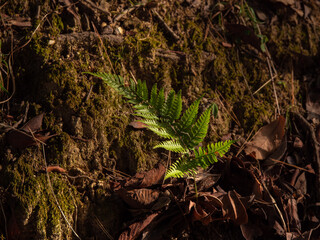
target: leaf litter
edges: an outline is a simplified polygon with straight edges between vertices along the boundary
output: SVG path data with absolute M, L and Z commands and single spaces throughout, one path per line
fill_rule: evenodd
M 159 164 L 154 168 L 146 172 L 138 173 L 134 176 L 113 183 L 113 190 L 126 204 L 131 213 L 134 220 L 120 234 L 118 239 L 148 239 L 152 236 L 156 239 L 162 239 L 166 236 L 177 234 L 182 231 L 189 231 L 196 222 L 212 227 L 211 223 L 218 221 L 225 222 L 238 226 L 241 231 L 243 238 L 247 240 L 284 238 L 285 239 L 316 239 L 320 222 L 314 211 L 317 207 L 316 199 L 312 190 L 312 180 L 315 176 L 311 159 L 302 157 L 308 149 L 308 136 L 299 135 L 286 131 L 285 125 L 286 119 L 280 115 L 276 120 L 261 128 L 249 143 L 239 157 L 226 158 L 215 164 L 215 167 L 206 172 L 200 173 L 195 179 L 199 188 L 196 196 L 193 178 L 176 179 L 163 183 L 165 167 Z M 272 161 L 272 157 L 280 148 L 281 152 L 276 161 Z M 293 159 L 291 163 L 287 163 L 288 159 Z M 157 238 L 152 232 L 157 231 Z M 296 162 L 300 154 L 301 160 Z M 294 124 L 295 118 L 290 119 Z M 284 142 L 286 147 L 281 149 Z M 171 217 L 174 211 L 175 218 Z M 307 209 L 305 212 L 300 209 Z
M 28 121 L 25 125 L 18 129 L 12 128 L 12 130 L 6 133 L 6 139 L 8 143 L 8 144 L 15 148 L 22 149 L 26 148 L 26 147 L 39 145 L 39 143 L 44 143 L 51 138 L 55 136 L 56 136 L 56 134 L 50 135 L 50 133 L 49 132 L 40 130 L 42 123 L 44 114 L 43 113 L 41 114 L 36 116 Z

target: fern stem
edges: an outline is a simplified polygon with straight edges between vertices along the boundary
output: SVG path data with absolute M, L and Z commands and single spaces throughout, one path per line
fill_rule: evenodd
M 196 176 L 193 172 L 194 186 L 195 190 L 195 194 L 197 205 L 198 203 L 198 194 L 196 180 Z

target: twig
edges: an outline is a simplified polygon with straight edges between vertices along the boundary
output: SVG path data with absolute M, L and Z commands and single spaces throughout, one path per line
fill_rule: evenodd
M 96 4 L 89 0 L 82 0 L 81 3 L 82 3 L 86 6 L 88 7 L 92 6 L 91 7 L 96 9 L 108 15 L 109 16 L 111 16 L 111 13 L 109 11 L 98 6 Z
M 45 152 L 44 145 L 42 145 L 43 158 L 45 166 L 46 175 L 47 175 L 48 184 L 54 198 L 58 208 L 59 208 L 60 212 L 62 215 L 67 224 L 70 228 L 76 237 L 81 240 L 81 239 L 77 233 L 75 231 L 68 220 L 63 211 L 58 201 L 54 192 L 54 191 L 49 174 L 47 170 L 47 165 Z
M 117 22 L 126 15 L 130 13 L 139 7 L 141 5 L 137 5 L 132 7 L 131 7 L 123 11 L 122 13 L 115 17 L 113 22 Z
M 107 59 L 114 74 L 116 73 L 110 58 L 108 54 L 107 49 L 105 47 L 101 37 L 97 30 L 97 29 L 93 23 L 92 24 L 92 25 L 94 29 L 96 35 L 99 39 L 102 47 L 107 57 Z
M 249 92 L 252 99 L 253 101 L 254 99 L 254 97 L 252 93 L 251 89 L 245 76 L 243 70 L 242 65 L 240 63 L 239 52 L 237 49 L 237 59 L 239 63 L 239 66 L 241 74 L 242 75 L 245 82 L 247 88 Z
M 0 199 L 0 203 L 1 209 L 4 219 L 4 225 L 5 231 L 6 239 L 8 239 L 8 234 L 7 225 L 7 221 L 3 206 L 2 201 L 2 199 Z
M 259 183 L 261 183 L 263 187 L 266 191 L 270 198 L 273 204 L 273 205 L 278 213 L 280 217 L 283 227 L 285 232 L 287 232 L 287 226 L 284 219 L 283 215 L 280 210 L 275 200 L 269 191 L 265 184 L 263 180 L 261 180 L 261 182 Z
M 216 90 L 216 92 L 217 92 L 219 96 L 218 100 L 219 100 L 223 107 L 227 112 L 231 118 L 235 121 L 236 124 L 238 124 L 238 126 L 241 126 L 240 122 L 237 117 L 232 110 L 229 111 L 225 106 L 221 100 L 220 97 L 227 103 L 226 101 L 220 92 Z
M 273 72 L 275 69 L 273 65 L 272 63 L 271 65 L 271 58 L 267 57 L 267 61 L 270 75 L 272 80 L 271 79 L 273 88 L 276 104 L 278 113 L 280 116 L 280 110 L 279 103 L 276 91 L 274 80 L 274 76 L 278 75 L 277 74 L 277 73 L 274 74 Z
M 156 10 L 152 10 L 152 12 L 161 23 L 167 32 L 177 41 L 181 38 L 175 33 L 174 32 L 168 25 L 164 20 L 159 14 Z
M 294 118 L 298 119 L 304 130 L 308 131 L 311 136 L 311 144 L 313 145 L 314 149 L 313 163 L 315 167 L 317 178 L 315 184 L 315 189 L 319 189 L 316 192 L 317 197 L 319 200 L 320 194 L 319 188 L 320 184 L 320 144 L 317 140 L 314 128 L 313 127 L 301 114 L 295 112 L 291 112 Z
M 29 137 L 30 137 L 34 138 L 32 139 L 39 143 L 46 145 L 44 142 L 36 138 L 30 129 L 29 127 L 30 133 L 29 135 L 29 133 L 18 129 L 6 124 L 2 123 L 0 123 L 0 126 L 4 127 L 6 129 L 12 130 L 20 133 L 25 135 Z
M 279 103 L 275 86 L 274 79 L 278 74 L 271 57 L 270 52 L 269 52 L 266 44 L 264 44 L 265 48 L 266 57 L 268 65 L 268 67 L 272 83 L 274 93 L 277 109 L 278 114 L 280 115 L 280 110 Z M 255 25 L 255 26 L 258 31 L 259 35 L 262 35 L 261 30 L 258 24 Z M 251 18 L 255 18 L 256 17 L 252 15 L 251 10 L 250 12 Z
M 236 155 L 235 154 L 236 158 L 245 147 L 246 143 L 248 142 L 251 137 L 252 134 L 254 130 L 256 125 L 252 128 L 252 129 L 245 141 L 239 149 Z
M 292 60 L 291 61 L 291 98 L 292 96 L 291 100 L 291 104 L 293 107 L 295 103 L 294 90 L 294 72 Z
M 94 216 L 94 220 L 99 227 L 102 231 L 108 238 L 108 239 L 112 240 L 114 239 L 106 229 L 101 222 L 98 217 Z
M 257 94 L 258 92 L 268 84 L 274 79 L 278 76 L 276 75 L 275 75 L 267 81 L 254 92 L 253 95 Z
M 292 167 L 300 170 L 305 171 L 312 174 L 316 174 L 314 172 L 309 170 L 305 168 L 300 167 L 292 164 L 287 163 L 283 161 L 280 161 L 272 158 L 268 158 L 271 160 L 278 163 Z

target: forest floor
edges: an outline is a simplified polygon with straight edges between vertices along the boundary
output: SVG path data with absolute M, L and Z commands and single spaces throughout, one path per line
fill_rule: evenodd
M 0 154 L 0 239 L 221 239 L 314 239 L 320 239 L 320 68 L 320 3 L 316 0 L 217 1 L 213 0 L 126 1 L 122 0 L 42 0 L 0 0 L 0 145 L 2 150 Z M 210 168 L 193 178 L 188 177 L 163 181 L 167 163 L 176 161 L 179 155 L 152 148 L 160 141 L 156 135 L 136 124 L 131 105 L 99 79 L 85 72 L 105 72 L 145 81 L 150 89 L 153 84 L 163 87 L 166 94 L 171 90 L 182 91 L 183 110 L 202 95 L 201 112 L 213 102 L 219 107 L 218 116 L 212 117 L 204 144 L 224 140 L 236 140 L 229 152 Z

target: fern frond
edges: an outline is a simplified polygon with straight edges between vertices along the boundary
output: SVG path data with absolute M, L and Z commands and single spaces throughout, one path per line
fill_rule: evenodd
M 147 128 L 155 133 L 159 136 L 164 138 L 171 139 L 173 138 L 172 132 L 170 132 L 170 129 L 166 128 L 160 126 L 160 127 L 151 126 L 147 126 Z
M 172 140 L 168 140 L 170 141 L 166 141 L 162 142 L 159 144 L 153 147 L 156 148 L 163 148 L 169 151 L 171 151 L 181 153 L 187 153 L 188 151 L 188 149 L 185 149 L 178 141 Z
M 154 106 L 160 116 L 163 116 L 163 112 L 165 100 L 164 89 L 163 87 L 159 92 L 157 98 L 156 102 Z
M 196 149 L 195 148 L 203 140 L 207 133 L 211 114 L 211 110 L 215 116 L 217 113 L 217 105 L 212 105 L 197 118 L 201 98 L 192 103 L 190 107 L 181 116 L 182 108 L 182 103 L 181 90 L 177 93 L 172 89 L 166 98 L 163 87 L 160 91 L 154 83 L 150 95 L 146 83 L 139 80 L 136 82 L 131 79 L 126 81 L 121 77 L 117 75 L 102 73 L 88 73 L 94 76 L 98 77 L 105 81 L 108 85 L 116 90 L 122 95 L 127 98 L 129 102 L 133 104 L 135 109 L 135 115 L 141 117 L 140 122 L 145 123 L 147 128 L 161 137 L 169 139 L 158 144 L 153 148 L 163 148 L 167 150 L 185 154 L 177 161 L 172 164 L 166 172 L 165 179 L 172 177 L 182 177 L 186 175 L 194 175 L 199 167 L 206 168 L 211 164 L 217 161 L 217 155 L 223 156 L 227 152 L 234 141 L 230 141 L 220 142 Z M 188 154 L 191 152 L 194 154 L 192 157 Z
M 168 107 L 166 116 L 169 122 L 173 122 L 175 120 L 179 119 L 180 115 L 181 115 L 182 107 L 182 102 L 181 91 L 180 91 L 173 97 L 172 103 L 170 103 L 170 106 L 168 101 Z
M 194 152 L 195 157 L 185 157 L 177 161 L 170 166 L 165 175 L 165 179 L 172 177 L 180 178 L 186 175 L 190 176 L 197 173 L 197 168 L 200 167 L 204 169 L 206 168 L 215 162 L 217 162 L 217 154 L 221 157 L 228 151 L 230 147 L 235 141 L 232 140 L 228 140 L 224 142 L 219 142 L 215 144 L 210 144 L 206 147 L 202 148 L 200 147 L 196 150 Z
M 164 179 L 164 180 L 171 177 L 181 178 L 187 175 L 187 176 L 191 176 L 197 174 L 198 162 L 194 161 L 190 161 L 187 157 L 185 157 L 178 160 L 170 166 L 166 172 Z
M 217 155 L 220 155 L 220 157 L 224 156 L 228 151 L 231 146 L 235 141 L 231 140 L 226 140 L 228 141 L 214 143 L 210 144 L 207 147 L 203 147 L 205 148 L 199 147 L 200 148 L 194 150 L 195 160 L 201 162 L 199 163 L 202 168 L 206 168 L 210 165 L 217 161 Z
M 157 84 L 155 83 L 152 88 L 151 92 L 150 101 L 149 100 L 150 104 L 150 105 L 155 106 L 157 101 Z
M 211 111 L 211 107 L 210 107 L 205 111 L 203 112 L 196 122 L 191 128 L 191 132 L 189 129 L 189 134 L 184 136 L 183 139 L 183 140 L 185 144 L 188 148 L 192 149 L 197 146 L 200 142 L 202 142 L 207 133 L 209 121 L 210 121 Z
M 163 115 L 166 116 L 166 119 L 170 118 L 170 113 L 172 110 L 172 106 L 174 102 L 176 95 L 175 91 L 173 90 L 171 90 L 168 95 L 165 103 L 163 111 Z
M 198 110 L 200 102 L 201 99 L 199 99 L 192 103 L 192 104 L 185 112 L 180 119 L 175 125 L 176 129 L 180 132 L 188 132 L 188 131 L 193 124 L 198 113 Z
M 135 104 L 142 102 L 143 99 L 137 94 L 136 90 L 139 84 L 137 86 L 132 79 L 129 79 L 129 86 L 125 86 L 124 79 L 120 76 L 112 74 L 102 73 L 103 72 L 93 73 L 87 72 L 87 73 L 102 79 L 108 85 L 113 88 L 117 91 L 122 95 L 127 98 Z

